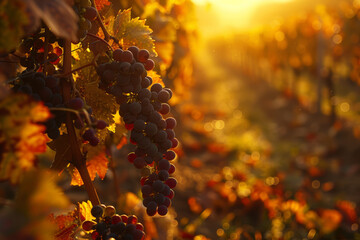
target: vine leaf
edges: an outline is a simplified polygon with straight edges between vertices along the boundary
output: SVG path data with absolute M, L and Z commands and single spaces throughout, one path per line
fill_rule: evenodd
M 26 0 L 27 5 L 33 16 L 37 16 L 42 19 L 55 35 L 73 41 L 77 41 L 77 34 L 78 24 L 77 26 L 78 17 L 71 7 L 63 0 L 53 0 L 49 1 L 37 0 Z M 40 22 L 38 18 L 38 25 Z
M 150 72 L 149 70 L 147 75 L 151 77 L 153 81 L 152 80 L 153 84 L 158 83 L 162 85 L 164 88 L 165 86 L 165 85 L 162 80 L 159 74 L 156 72 L 152 70 Z
M 62 240 L 75 239 L 71 237 L 79 226 L 80 225 L 76 215 L 75 216 L 75 211 L 71 212 L 70 212 L 66 215 L 60 215 L 55 217 L 52 213 L 49 217 L 49 221 L 53 223 L 57 226 L 57 229 L 55 235 L 55 239 L 58 240 Z
M 92 205 L 90 201 L 85 202 L 77 203 L 77 207 L 72 211 L 65 214 L 59 215 L 55 217 L 53 213 L 49 217 L 49 221 L 53 223 L 57 226 L 55 237 L 56 240 L 63 240 L 74 239 L 73 235 L 78 228 L 80 227 L 81 223 L 85 220 L 89 220 L 93 219 L 91 212 Z
M 61 171 L 71 162 L 72 158 L 72 153 L 70 143 L 69 135 L 68 134 L 64 134 L 62 135 L 56 139 L 48 143 L 48 145 L 52 150 L 56 151 L 55 158 L 52 164 L 51 168 L 58 171 Z
M 19 182 L 22 178 L 25 172 L 29 171 L 35 168 L 36 162 L 36 154 L 38 154 L 46 151 L 46 143 L 50 140 L 44 133 L 46 127 L 38 123 L 41 122 L 45 122 L 50 116 L 49 110 L 42 103 L 31 100 L 30 97 L 22 94 L 14 94 L 0 101 L 0 147 L 1 151 L 0 160 L 0 180 L 9 180 L 14 184 Z
M 81 221 L 90 220 L 94 219 L 94 218 L 91 213 L 92 205 L 91 201 L 88 200 L 88 201 L 80 203 L 78 203 L 77 208 L 77 213 Z
M 97 174 L 100 178 L 100 179 L 104 179 L 105 176 L 108 168 L 108 160 L 106 156 L 104 148 L 101 148 L 100 152 L 98 149 L 92 148 L 91 148 L 89 154 L 88 152 L 88 157 L 91 159 L 86 162 L 86 163 L 89 174 L 92 182 L 95 178 Z M 80 174 L 77 169 L 74 169 L 73 173 L 72 174 L 72 178 L 71 185 L 80 186 L 84 184 L 80 175 Z
M 136 45 L 137 47 L 149 50 L 152 54 L 157 55 L 155 48 L 154 41 L 150 35 L 152 33 L 152 29 L 149 26 L 145 25 L 145 20 L 137 18 L 131 18 L 131 9 L 127 9 L 123 11 L 120 10 L 114 20 L 109 22 L 109 26 L 110 26 L 114 36 L 122 42 L 124 48 L 126 49 L 131 46 Z
M 105 6 L 109 6 L 110 4 L 111 3 L 107 0 L 95 0 L 95 5 L 98 11 L 101 11 Z
M 99 78 L 94 67 L 89 67 L 79 70 L 75 76 L 76 82 L 75 80 L 76 87 L 81 94 L 85 99 L 87 105 L 91 106 L 93 112 L 93 116 L 97 119 L 101 119 L 105 121 L 110 125 L 114 122 L 114 115 L 119 108 L 119 107 L 114 96 L 108 94 L 104 91 L 98 88 Z M 81 51 L 76 51 L 72 55 L 78 57 L 77 61 L 74 61 L 73 68 L 77 68 L 87 64 L 92 61 L 94 56 L 91 52 Z M 99 131 L 100 139 L 104 140 L 107 133 L 106 129 L 101 131 Z M 90 83 L 89 79 L 93 79 Z

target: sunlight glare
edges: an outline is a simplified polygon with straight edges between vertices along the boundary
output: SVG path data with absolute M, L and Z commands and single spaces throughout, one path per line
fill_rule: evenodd
M 198 11 L 198 17 L 200 26 L 206 33 L 211 34 L 217 33 L 219 31 L 223 31 L 225 27 L 225 29 L 243 29 L 248 27 L 251 23 L 251 18 L 256 8 L 264 4 L 273 3 L 283 3 L 293 1 L 291 0 L 254 0 L 250 1 L 246 0 L 221 0 L 223 1 L 215 0 L 192 0 L 197 5 Z

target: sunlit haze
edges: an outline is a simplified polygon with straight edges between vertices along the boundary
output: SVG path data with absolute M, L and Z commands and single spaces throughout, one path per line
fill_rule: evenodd
M 251 20 L 255 10 L 265 4 L 289 2 L 293 0 L 289 0 L 223 0 L 194 0 L 193 2 L 197 5 L 197 9 L 199 24 L 205 34 L 214 34 L 224 30 L 235 29 L 233 30 L 247 28 L 253 24 Z

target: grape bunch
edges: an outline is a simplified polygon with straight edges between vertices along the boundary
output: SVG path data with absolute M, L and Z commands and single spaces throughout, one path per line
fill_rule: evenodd
M 144 175 L 141 180 L 142 187 L 143 203 L 147 210 L 147 214 L 152 216 L 157 213 L 160 215 L 166 215 L 172 199 L 174 195 L 173 189 L 177 183 L 176 179 L 170 176 L 175 170 L 175 166 L 169 162 L 175 159 L 176 155 L 174 151 L 169 149 L 178 147 L 178 141 L 175 137 L 174 129 L 176 125 L 176 120 L 171 117 L 165 119 L 162 117 L 170 112 L 170 105 L 167 103 L 172 96 L 172 91 L 158 83 L 153 84 L 151 77 L 147 76 L 147 71 L 154 69 L 154 61 L 149 58 L 149 51 L 133 46 L 124 51 L 119 48 L 113 52 L 114 61 L 102 64 L 98 66 L 97 71 L 100 77 L 99 87 L 108 93 L 114 95 L 120 105 L 119 113 L 125 123 L 125 127 L 131 131 L 130 136 L 130 140 L 136 147 L 134 152 L 129 153 L 128 159 L 136 168 L 141 169 Z
M 91 108 L 85 106 L 84 101 L 80 98 L 73 98 L 68 103 L 64 103 L 61 93 L 60 83 L 61 79 L 51 75 L 45 76 L 44 73 L 25 70 L 19 75 L 18 80 L 14 85 L 13 91 L 26 94 L 30 96 L 36 101 L 43 101 L 45 106 L 46 106 L 51 110 L 54 117 L 48 120 L 45 124 L 46 128 L 46 132 L 49 138 L 54 139 L 58 138 L 60 135 L 59 129 L 66 119 L 65 108 L 71 109 L 79 112 L 78 116 L 74 115 L 74 126 L 80 129 L 84 129 L 83 139 L 89 142 L 91 146 L 95 146 L 100 142 L 96 135 L 95 129 L 104 129 L 107 125 L 106 121 L 94 119 L 91 115 Z M 87 125 L 83 124 L 87 122 Z
M 97 14 L 97 10 L 93 7 L 91 6 L 91 2 L 88 0 L 75 0 L 74 9 L 75 12 L 79 15 L 78 30 L 77 35 L 80 40 L 85 38 L 88 32 L 92 27 L 92 21 L 96 20 Z
M 19 77 L 19 81 L 15 83 L 13 89 L 15 92 L 22 93 L 29 95 L 36 101 L 43 101 L 45 106 L 49 108 L 57 107 L 58 108 L 64 108 L 63 99 L 61 93 L 60 83 L 60 79 L 53 76 L 46 76 L 41 72 L 37 72 L 29 71 L 25 70 Z M 54 114 L 54 118 L 49 119 L 45 124 L 46 128 L 46 132 L 51 139 L 55 139 L 60 136 L 59 128 L 65 120 L 65 113 L 61 111 L 55 111 Z
M 142 240 L 145 238 L 144 227 L 142 224 L 137 221 L 137 217 L 134 215 L 127 216 L 126 214 L 120 215 L 116 214 L 116 209 L 112 206 L 106 206 L 103 204 L 95 206 L 91 209 L 91 214 L 96 218 L 95 221 L 86 220 L 82 223 L 82 227 L 84 231 L 91 232 L 92 239 L 97 240 L 101 240 L 105 239 L 110 240 Z
M 50 74 L 54 74 L 56 70 L 54 66 L 60 62 L 60 57 L 63 52 L 60 46 L 63 45 L 63 40 L 58 39 L 52 32 L 48 32 L 48 43 L 45 48 L 45 37 L 46 33 L 41 28 L 30 37 L 24 39 L 20 45 L 19 48 L 20 53 L 24 55 L 20 59 L 20 65 L 30 70 L 39 69 L 40 66 L 45 67 L 46 72 Z M 45 54 L 45 50 L 47 51 Z M 54 43 L 57 42 L 57 44 Z

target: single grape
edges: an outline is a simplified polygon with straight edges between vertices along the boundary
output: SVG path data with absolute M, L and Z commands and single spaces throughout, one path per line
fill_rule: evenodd
M 123 51 L 123 52 L 121 56 L 121 60 L 122 62 L 126 62 L 131 63 L 133 61 L 134 57 L 132 52 L 128 50 L 127 50 Z
M 167 214 L 168 210 L 168 209 L 165 205 L 161 205 L 157 208 L 159 209 L 157 210 L 159 215 L 163 216 Z
M 76 110 L 82 109 L 84 107 L 84 103 L 82 99 L 78 97 L 76 98 L 74 98 L 69 101 L 68 106 L 68 107 L 73 109 Z
M 168 169 L 169 174 L 173 174 L 174 173 L 176 168 L 175 167 L 173 164 L 170 164 L 170 166 L 169 171 Z
M 175 159 L 176 155 L 176 153 L 174 151 L 171 150 L 167 151 L 164 155 L 165 159 L 169 160 L 170 161 L 174 159 Z
M 90 21 L 94 21 L 96 19 L 97 15 L 97 10 L 93 7 L 86 7 L 85 10 L 86 8 L 85 14 L 84 12 L 83 17 Z
M 123 52 L 123 50 L 119 48 L 119 49 L 114 50 L 113 53 L 113 57 L 115 61 L 121 61 L 121 57 Z
M 104 212 L 102 207 L 99 205 L 95 205 L 97 206 L 93 206 L 92 210 L 91 208 L 91 213 L 95 218 L 99 218 L 102 217 L 103 213 Z
M 166 128 L 169 129 L 174 129 L 177 123 L 175 118 L 170 117 L 165 120 L 167 124 Z
M 170 169 L 170 164 L 168 160 L 164 159 L 160 160 L 158 165 L 159 169 L 168 171 L 169 167 Z
M 145 185 L 141 187 L 141 189 L 143 196 L 148 196 L 152 193 L 153 189 L 152 191 L 152 186 L 148 185 Z
M 93 138 L 95 137 L 95 131 L 93 129 L 90 129 L 86 130 L 82 136 L 82 137 L 85 141 L 89 141 Z
M 88 221 L 84 221 L 82 224 L 82 228 L 86 231 L 89 231 L 93 229 L 93 227 L 96 223 L 97 222 L 86 220 Z
M 145 69 L 148 71 L 152 70 L 154 68 L 155 64 L 153 60 L 151 59 L 147 59 L 144 64 Z
M 169 104 L 165 103 L 163 103 L 162 102 L 161 107 L 159 111 L 161 114 L 165 115 L 169 113 L 170 112 L 170 108 Z
M 128 154 L 127 158 L 130 163 L 133 163 L 135 159 L 137 156 L 134 152 L 132 152 Z
M 177 184 L 177 180 L 175 178 L 171 177 L 170 178 L 166 180 L 165 184 L 169 186 L 169 187 L 173 189 L 174 188 L 175 188 Z
M 158 180 L 157 180 L 153 182 L 152 186 L 153 190 L 157 192 L 161 192 L 164 188 L 164 183 L 162 181 Z
M 163 89 L 162 90 L 158 92 L 158 99 L 161 103 L 165 103 L 170 99 L 170 95 L 169 92 Z
M 132 52 L 133 55 L 136 60 L 138 59 L 139 48 L 135 46 L 132 46 L 128 48 L 128 51 Z
M 146 211 L 149 216 L 154 216 L 156 214 L 157 210 L 157 206 L 156 202 L 152 201 L 151 202 L 147 204 L 147 208 Z
M 104 129 L 109 125 L 103 120 L 98 120 L 96 123 L 96 128 L 102 130 L 100 129 Z
M 145 49 L 141 49 L 138 53 L 138 61 L 144 63 L 147 61 L 150 55 L 149 51 Z
M 134 162 L 134 166 L 139 169 L 141 169 L 145 167 L 146 166 L 146 162 L 145 162 L 144 158 L 140 157 L 136 158 L 135 158 Z
M 156 83 L 152 85 L 151 88 L 151 92 L 154 92 L 159 93 L 163 88 L 161 84 L 160 83 Z

